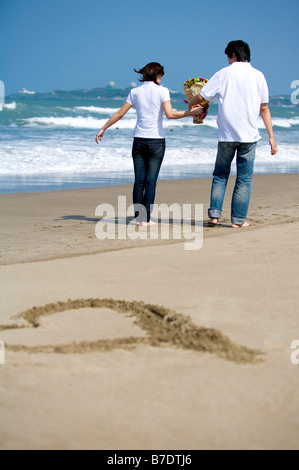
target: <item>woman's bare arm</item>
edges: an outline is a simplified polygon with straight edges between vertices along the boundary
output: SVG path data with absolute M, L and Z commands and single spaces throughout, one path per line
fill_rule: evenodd
M 99 140 L 101 141 L 103 137 L 106 130 L 121 119 L 129 110 L 129 109 L 133 106 L 126 102 L 105 124 L 97 134 L 95 139 L 97 144 L 99 144 Z
M 174 111 L 171 104 L 171 101 L 167 101 L 163 102 L 163 107 L 165 114 L 168 119 L 180 119 L 185 117 L 194 116 L 199 116 L 204 112 L 203 107 L 199 106 L 191 110 L 181 111 Z

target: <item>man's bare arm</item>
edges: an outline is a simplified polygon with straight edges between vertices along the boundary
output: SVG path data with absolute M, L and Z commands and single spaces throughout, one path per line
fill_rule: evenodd
M 196 105 L 202 105 L 202 102 L 205 101 L 207 101 L 199 94 L 195 96 L 188 104 L 190 110 Z
M 262 103 L 260 109 L 260 113 L 268 133 L 269 137 L 269 143 L 271 147 L 271 155 L 275 155 L 277 152 L 277 145 L 275 141 L 274 136 L 272 124 L 271 114 L 268 106 L 267 103 Z

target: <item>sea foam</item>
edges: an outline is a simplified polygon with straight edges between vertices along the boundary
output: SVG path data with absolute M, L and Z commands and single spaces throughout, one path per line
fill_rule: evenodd
M 33 127 L 71 128 L 86 129 L 100 129 L 114 113 L 117 110 L 113 108 L 99 108 L 91 106 L 87 107 L 75 107 L 74 109 L 77 111 L 87 112 L 93 114 L 98 114 L 106 117 L 97 118 L 91 115 L 63 116 L 64 117 L 50 116 L 33 117 L 21 120 L 17 124 L 25 125 Z M 169 120 L 164 117 L 162 125 L 166 128 L 183 127 L 187 126 L 206 127 L 217 129 L 217 117 L 209 114 L 201 125 L 194 125 L 192 117 L 175 120 Z M 132 109 L 119 121 L 111 127 L 111 130 L 120 129 L 134 129 L 137 119 L 135 110 Z M 274 117 L 272 120 L 273 127 L 282 128 L 291 128 L 299 125 L 299 117 L 287 118 L 282 118 Z M 266 129 L 261 117 L 260 116 L 257 123 L 259 129 Z M 12 110 L 16 108 L 16 103 L 12 103 L 4 105 L 5 108 Z M 69 108 L 63 108 L 65 111 Z
M 17 105 L 16 106 L 16 102 L 11 102 L 13 103 L 1 104 L 0 105 L 0 111 L 4 110 L 2 109 L 15 110 Z
M 74 139 L 48 139 L 46 146 L 37 141 L 26 146 L 20 141 L 0 147 L 0 175 L 33 175 L 58 173 L 65 174 L 73 173 L 112 172 L 133 171 L 133 164 L 131 155 L 132 141 L 123 139 L 116 140 L 113 144 L 108 138 L 99 145 L 95 144 L 94 139 L 82 141 L 79 137 Z M 169 139 L 163 166 L 177 166 L 182 168 L 186 165 L 214 165 L 217 149 L 217 143 L 193 142 L 192 147 L 187 140 L 184 147 L 175 140 Z M 299 164 L 299 147 L 280 143 L 277 156 L 273 157 L 270 153 L 270 147 L 266 141 L 258 144 L 256 160 L 257 164 L 271 165 L 273 167 L 289 163 Z
M 132 158 L 131 154 L 133 131 L 136 124 L 136 110 L 132 107 L 125 116 L 107 131 L 100 145 L 95 144 L 95 134 L 119 108 L 104 102 L 90 103 L 74 101 L 55 101 L 47 102 L 22 100 L 23 101 L 4 104 L 0 117 L 1 138 L 0 155 L 0 175 L 4 178 L 12 176 L 49 175 L 57 174 L 62 175 L 105 173 L 108 179 L 113 177 L 116 173 L 120 175 L 124 172 L 134 175 Z M 217 152 L 217 122 L 216 109 L 211 106 L 209 114 L 202 125 L 194 125 L 192 117 L 176 120 L 168 120 L 164 118 L 163 124 L 166 134 L 167 148 L 162 168 L 178 167 L 182 173 L 186 165 L 192 165 L 197 168 L 209 167 L 211 175 Z M 299 166 L 299 141 L 298 134 L 299 114 L 297 110 L 275 109 L 273 119 L 274 132 L 278 147 L 278 155 L 271 157 L 267 134 L 263 121 L 259 117 L 258 124 L 262 138 L 258 144 L 256 160 L 257 166 L 265 171 L 271 167 L 271 171 L 295 171 Z

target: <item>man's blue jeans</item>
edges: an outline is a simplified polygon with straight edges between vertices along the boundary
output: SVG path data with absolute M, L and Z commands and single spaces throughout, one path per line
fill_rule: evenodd
M 251 183 L 253 174 L 256 148 L 257 142 L 250 143 L 232 142 L 218 142 L 218 150 L 211 193 L 211 205 L 208 214 L 210 218 L 221 218 L 224 197 L 231 168 L 231 164 L 237 151 L 237 177 L 232 199 L 231 212 L 231 223 L 238 225 L 243 225 L 246 219 L 251 193 Z
M 135 217 L 140 217 L 141 221 L 150 221 L 151 213 L 151 207 L 154 203 L 156 190 L 156 186 L 159 173 L 165 153 L 166 146 L 165 139 L 138 138 L 134 138 L 132 153 L 135 173 L 135 181 L 133 193 L 133 202 L 135 206 Z M 146 214 L 139 213 L 140 205 L 144 206 L 146 209 Z

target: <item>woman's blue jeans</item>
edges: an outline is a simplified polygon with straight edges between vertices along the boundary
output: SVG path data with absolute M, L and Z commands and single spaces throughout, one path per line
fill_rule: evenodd
M 218 150 L 211 193 L 211 205 L 208 214 L 210 218 L 221 218 L 223 203 L 232 162 L 237 152 L 237 177 L 232 199 L 231 210 L 231 223 L 238 225 L 243 225 L 246 219 L 250 201 L 251 191 L 251 183 L 253 174 L 256 148 L 257 142 L 250 143 L 232 142 L 218 142 Z
M 134 165 L 135 177 L 135 181 L 133 193 L 133 202 L 135 206 L 135 217 L 139 217 L 143 221 L 150 221 L 152 205 L 154 204 L 156 190 L 156 186 L 159 173 L 165 153 L 166 145 L 165 139 L 138 138 L 134 138 L 132 153 Z M 142 206 L 146 209 L 145 214 L 142 210 Z

